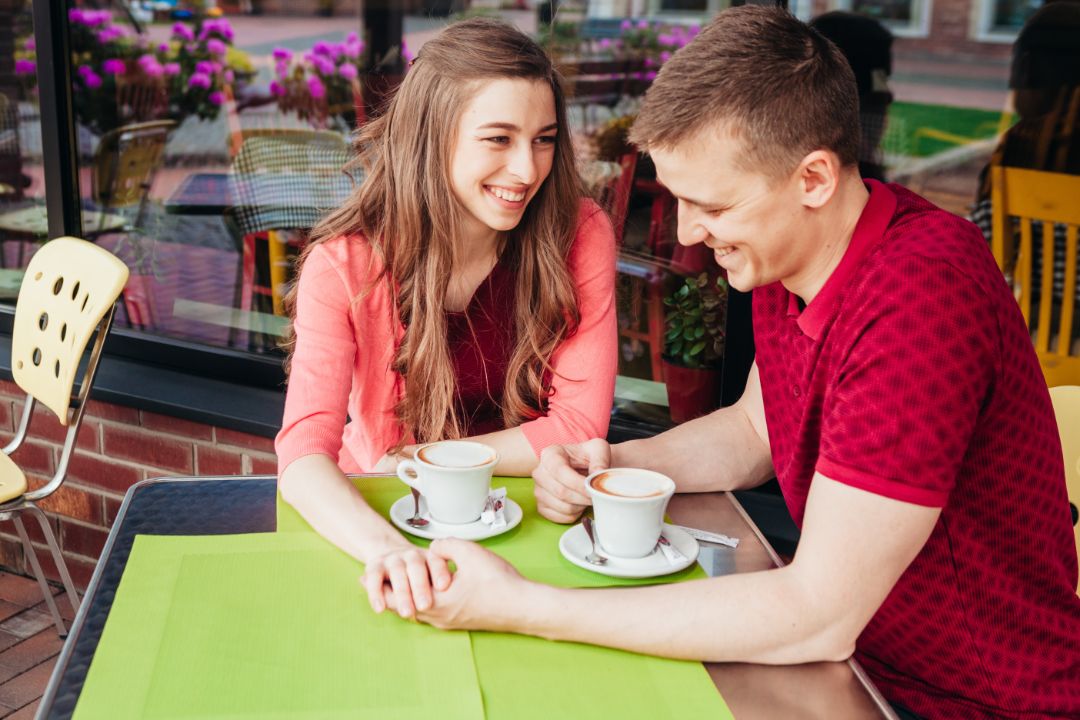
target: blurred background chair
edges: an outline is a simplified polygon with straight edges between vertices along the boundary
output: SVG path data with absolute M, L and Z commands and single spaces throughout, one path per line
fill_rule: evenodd
M 284 314 L 283 299 L 291 262 L 288 250 L 298 251 L 306 240 L 306 235 L 326 212 L 342 203 L 352 189 L 352 181 L 342 170 L 349 158 L 349 146 L 342 135 L 330 131 L 293 131 L 254 135 L 245 139 L 228 175 L 235 206 L 226 210 L 226 220 L 236 236 L 241 256 L 238 308 L 251 310 L 255 294 L 269 296 L 274 314 Z M 265 283 L 257 284 L 257 258 L 264 259 L 268 269 Z
M 37 519 L 74 611 L 78 609 L 78 596 L 47 517 L 37 504 L 58 490 L 65 478 L 106 337 L 111 326 L 115 303 L 128 278 L 129 270 L 120 260 L 95 244 L 66 236 L 46 243 L 32 258 L 24 276 L 18 299 L 12 335 L 12 372 L 15 381 L 27 394 L 17 432 L 0 457 L 0 519 L 13 521 L 34 574 L 42 590 L 59 634 L 66 635 L 65 627 L 23 523 L 19 513 L 28 512 Z M 10 457 L 25 440 L 38 401 L 54 413 L 59 423 L 68 429 L 55 475 L 38 488 L 30 489 L 26 475 Z M 94 341 L 85 369 L 79 372 L 81 359 L 92 337 Z M 77 396 L 72 394 L 79 379 Z
M 999 266 L 1011 283 L 1025 319 L 1033 332 L 1036 351 L 1049 386 L 1080 384 L 1080 349 L 1077 345 L 1077 242 L 1080 219 L 1080 176 L 995 165 L 991 167 L 992 249 Z
M 1080 464 L 1080 386 L 1059 386 L 1049 389 L 1054 408 L 1063 449 L 1067 484 L 1072 513 L 1077 552 L 1080 558 L 1080 525 L 1077 520 L 1080 516 Z

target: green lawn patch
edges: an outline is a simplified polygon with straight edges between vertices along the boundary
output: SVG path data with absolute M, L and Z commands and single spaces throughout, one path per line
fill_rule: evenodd
M 903 102 L 895 102 L 890 105 L 886 132 L 881 144 L 886 154 L 914 157 L 926 157 L 977 140 L 993 137 L 1001 127 L 1002 113 L 985 110 Z M 1007 121 L 1009 126 L 1015 121 L 1015 114 L 1010 113 Z

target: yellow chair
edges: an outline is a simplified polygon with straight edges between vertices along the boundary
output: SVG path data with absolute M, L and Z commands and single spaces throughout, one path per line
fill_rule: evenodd
M 1080 508 L 1080 386 L 1060 386 L 1049 389 L 1057 420 L 1063 451 L 1069 499 L 1074 508 Z M 1078 555 L 1080 558 L 1080 524 L 1074 524 L 1074 531 Z
M 127 280 L 129 269 L 116 257 L 90 242 L 65 236 L 46 243 L 35 253 L 25 272 L 18 298 L 12 334 L 12 372 L 15 382 L 28 394 L 15 436 L 0 456 L 0 520 L 13 520 L 32 569 L 40 585 L 60 636 L 67 632 L 19 514 L 26 510 L 37 518 L 72 605 L 77 611 L 79 599 L 49 522 L 37 503 L 55 492 L 64 481 L 104 343 L 113 318 L 114 305 Z M 25 440 L 37 401 L 52 411 L 67 432 L 55 475 L 41 487 L 30 489 L 25 474 L 10 457 Z M 88 361 L 79 378 L 80 359 L 93 336 L 94 340 Z M 75 380 L 81 380 L 77 396 L 72 397 Z
M 1078 228 L 1080 221 L 1080 176 L 992 165 L 991 170 L 992 250 L 1000 268 L 1011 280 L 1025 320 L 1032 326 L 1032 259 L 1037 253 L 1042 259 L 1042 266 L 1035 345 L 1048 385 L 1080 384 L 1080 357 L 1072 353 L 1073 331 L 1076 308 Z M 1055 225 L 1065 225 L 1064 285 L 1055 330 L 1053 323 L 1055 299 L 1053 293 Z M 1035 247 L 1033 241 L 1033 225 L 1041 223 L 1041 247 Z M 1019 220 L 1019 245 L 1011 222 L 1012 217 Z

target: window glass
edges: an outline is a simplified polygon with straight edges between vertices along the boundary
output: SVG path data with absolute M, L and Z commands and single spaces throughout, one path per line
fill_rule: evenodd
M 1017 32 L 1034 11 L 1043 4 L 1041 0 L 993 0 L 992 6 L 993 10 L 992 18 L 989 30 L 993 32 Z

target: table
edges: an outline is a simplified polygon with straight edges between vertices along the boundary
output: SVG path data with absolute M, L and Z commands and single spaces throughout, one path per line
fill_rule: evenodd
M 146 480 L 132 487 L 126 496 L 39 707 L 39 718 L 71 718 L 103 629 L 136 534 L 179 535 L 233 534 L 274 531 L 276 524 L 276 479 L 272 476 L 164 478 Z M 705 663 L 708 672 L 736 718 L 896 718 L 893 712 L 854 659 L 843 663 L 818 663 L 796 666 L 772 666 L 732 663 Z M 738 550 L 703 545 L 699 561 L 710 575 L 759 571 L 781 562 L 730 492 L 674 496 L 668 512 L 677 523 L 740 537 Z

